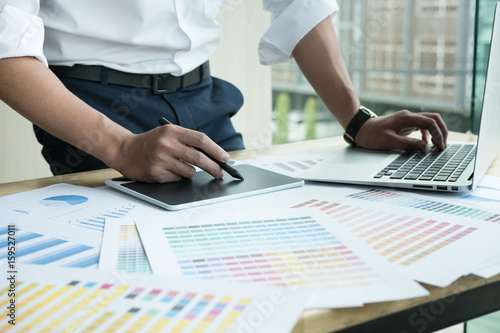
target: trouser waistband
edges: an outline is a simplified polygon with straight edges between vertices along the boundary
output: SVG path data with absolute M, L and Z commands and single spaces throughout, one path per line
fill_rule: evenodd
M 190 86 L 199 83 L 210 76 L 210 68 L 208 61 L 191 71 L 179 77 L 168 74 L 140 74 L 128 73 L 108 68 L 103 66 L 89 65 L 59 66 L 49 66 L 56 76 L 66 78 L 74 78 L 98 82 L 106 81 L 109 84 L 113 84 L 130 87 L 151 89 L 154 94 L 162 94 L 171 93 Z

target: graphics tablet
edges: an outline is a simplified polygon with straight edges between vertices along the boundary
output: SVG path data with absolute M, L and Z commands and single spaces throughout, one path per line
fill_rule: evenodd
M 226 174 L 223 179 L 215 179 L 209 174 L 203 171 L 197 172 L 194 177 L 176 182 L 160 184 L 156 183 L 145 183 L 132 181 L 121 178 L 107 179 L 105 183 L 109 186 L 169 210 L 177 210 L 254 195 L 301 186 L 305 183 L 303 180 L 287 176 L 260 168 L 245 164 L 232 166 L 236 169 L 244 176 L 244 180 L 235 179 Z

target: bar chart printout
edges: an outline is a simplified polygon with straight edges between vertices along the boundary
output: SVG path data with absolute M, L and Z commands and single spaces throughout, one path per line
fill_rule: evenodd
M 135 224 L 132 219 L 125 218 L 117 220 L 110 220 L 106 222 L 101 249 L 101 253 L 99 261 L 99 270 L 114 271 L 122 273 L 152 274 L 150 266 Z
M 0 209 L 0 214 L 3 218 L 0 222 L 0 259 L 0 265 L 6 262 L 8 258 L 8 253 L 7 248 L 9 243 L 9 236 L 13 236 L 10 240 L 15 240 L 16 251 L 15 253 L 17 262 L 48 266 L 60 266 L 84 268 L 93 267 L 97 265 L 99 257 L 99 248 L 94 246 L 94 241 L 87 242 L 81 237 L 72 237 L 73 231 L 66 225 L 59 225 L 53 221 L 48 220 L 25 215 L 17 212 L 7 211 Z
M 492 215 L 478 212 L 468 217 L 453 215 L 449 212 L 427 211 L 419 207 L 420 199 L 411 202 L 410 197 L 403 198 L 399 197 L 392 198 L 395 194 L 372 192 L 363 192 L 343 197 L 338 192 L 336 197 L 319 191 L 313 194 L 308 192 L 309 199 L 299 199 L 289 207 L 298 209 L 313 208 L 329 217 L 332 223 L 344 228 L 374 250 L 387 261 L 402 268 L 404 272 L 416 280 L 437 286 L 444 287 L 463 275 L 471 273 L 477 265 L 494 255 L 491 251 L 500 235 L 500 225 L 491 222 Z M 486 244 L 478 248 L 477 244 Z M 441 268 L 446 262 L 446 269 Z
M 324 154 L 303 154 L 301 155 L 280 155 L 260 156 L 253 160 L 247 162 L 247 163 L 276 172 L 291 176 L 295 176 L 320 162 L 325 159 L 328 155 Z
M 216 280 L 255 284 L 265 284 L 294 287 L 315 291 L 307 307 L 339 307 L 360 305 L 369 302 L 420 296 L 428 294 L 424 289 L 373 253 L 354 237 L 337 232 L 325 216 L 322 220 L 310 215 L 311 211 L 285 210 L 259 212 L 241 211 L 222 214 L 203 214 L 192 216 L 189 221 L 183 221 L 181 217 L 165 220 L 135 219 L 154 274 L 181 276 L 210 280 Z M 325 227 L 325 221 L 331 225 Z
M 15 325 L 11 325 L 5 315 L 0 322 L 0 332 L 198 332 L 268 332 L 291 331 L 303 310 L 308 294 L 301 291 L 292 292 L 281 288 L 262 286 L 248 286 L 248 288 L 211 282 L 164 277 L 144 276 L 137 280 L 132 280 L 124 284 L 112 274 L 100 271 L 56 268 L 51 271 L 25 265 L 20 268 L 21 273 L 17 286 L 16 300 L 19 309 L 23 309 L 15 321 Z M 3 307 L 11 301 L 2 282 L 0 303 Z

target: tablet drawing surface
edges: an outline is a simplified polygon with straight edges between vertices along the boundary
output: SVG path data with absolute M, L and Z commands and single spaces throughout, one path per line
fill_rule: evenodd
M 154 183 L 144 183 L 126 180 L 123 178 L 107 179 L 105 183 L 109 186 L 157 205 L 170 210 L 176 210 L 253 195 L 261 194 L 284 189 L 300 186 L 304 184 L 303 180 L 287 176 L 260 168 L 243 164 L 234 166 L 244 177 L 244 180 L 235 179 L 226 174 L 223 179 L 215 179 L 209 174 L 203 171 L 197 172 L 195 176 L 189 179 L 183 179 L 178 182 L 160 184 Z

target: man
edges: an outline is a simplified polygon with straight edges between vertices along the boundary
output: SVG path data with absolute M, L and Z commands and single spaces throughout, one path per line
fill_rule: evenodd
M 219 179 L 223 174 L 218 164 L 188 146 L 200 147 L 222 163 L 229 159 L 226 151 L 244 148 L 241 138 L 231 125 L 230 118 L 242 105 L 242 96 L 236 88 L 227 82 L 210 77 L 207 62 L 219 43 L 220 27 L 214 20 L 223 0 L 166 0 L 161 2 L 150 0 L 109 0 L 105 1 L 27 0 L 0 0 L 0 98 L 35 124 L 35 134 L 44 147 L 43 154 L 55 174 L 90 170 L 110 166 L 131 179 L 149 182 L 166 182 L 194 176 L 196 165 Z M 438 114 L 414 114 L 402 111 L 390 116 L 372 118 L 360 105 L 342 60 L 331 17 L 338 10 L 336 0 L 263 0 L 264 8 L 272 12 L 275 20 L 261 40 L 259 51 L 262 64 L 272 64 L 294 57 L 302 71 L 325 104 L 347 132 L 352 143 L 371 149 L 422 149 L 429 138 L 439 148 L 445 148 L 447 129 Z M 160 115 L 181 126 L 155 126 Z M 414 130 L 422 130 L 423 140 L 410 139 L 406 136 Z

